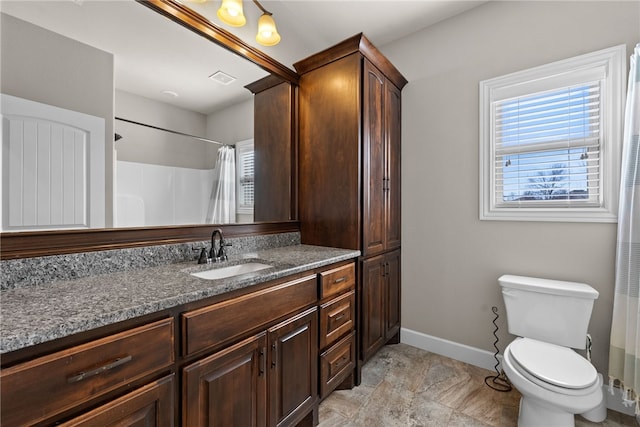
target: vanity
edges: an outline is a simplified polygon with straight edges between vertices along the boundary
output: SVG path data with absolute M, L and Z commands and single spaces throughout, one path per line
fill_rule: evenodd
M 190 262 L 111 273 L 31 287 L 3 291 L 2 368 L 0 375 L 2 402 L 0 418 L 5 425 L 102 425 L 117 418 L 129 426 L 142 419 L 148 425 L 225 425 L 288 426 L 317 424 L 319 400 L 344 382 L 352 386 L 355 363 L 355 262 L 358 251 L 299 245 L 257 251 L 225 263 L 200 265 Z M 257 261 L 273 267 L 215 280 L 198 278 L 191 273 Z M 58 317 L 68 321 L 49 323 Z

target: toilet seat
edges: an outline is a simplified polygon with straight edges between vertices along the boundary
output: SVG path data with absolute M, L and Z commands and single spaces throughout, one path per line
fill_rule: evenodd
M 579 394 L 583 390 L 594 385 L 598 380 L 596 368 L 581 356 L 569 348 L 526 338 L 521 338 L 516 340 L 509 345 L 510 352 L 513 357 L 514 367 L 524 376 L 538 385 L 549 390 L 565 394 Z

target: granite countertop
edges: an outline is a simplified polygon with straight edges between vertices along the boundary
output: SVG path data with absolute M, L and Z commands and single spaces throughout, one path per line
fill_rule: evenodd
M 0 295 L 0 355 L 27 347 L 177 306 L 330 264 L 358 257 L 359 251 L 304 245 L 295 245 L 242 254 L 222 263 L 199 265 L 194 262 L 180 263 L 105 274 L 17 289 L 1 290 Z M 247 262 L 247 259 L 268 264 L 274 267 L 247 274 L 218 280 L 206 280 L 189 275 L 194 272 Z

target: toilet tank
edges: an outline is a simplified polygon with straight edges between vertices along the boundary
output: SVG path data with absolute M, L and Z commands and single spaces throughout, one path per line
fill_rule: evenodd
M 503 275 L 498 280 L 501 287 L 507 315 L 508 330 L 513 335 L 530 338 L 567 347 L 582 349 L 586 348 L 586 335 L 594 301 L 600 294 L 588 284 L 511 275 Z

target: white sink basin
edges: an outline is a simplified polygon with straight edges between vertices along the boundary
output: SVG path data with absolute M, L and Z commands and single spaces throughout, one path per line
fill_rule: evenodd
M 221 279 L 240 275 L 254 272 L 272 267 L 271 265 L 255 262 L 242 264 L 220 268 L 216 268 L 196 273 L 191 273 L 192 276 L 198 277 L 203 279 L 212 280 Z

